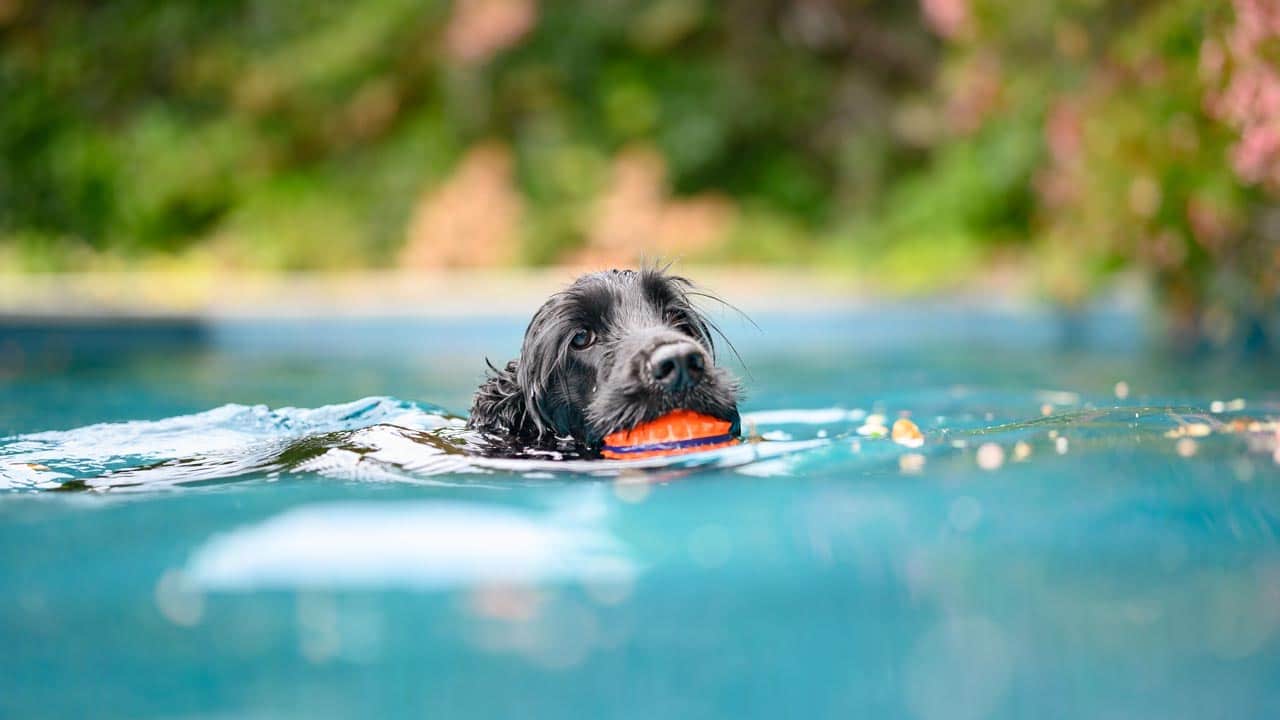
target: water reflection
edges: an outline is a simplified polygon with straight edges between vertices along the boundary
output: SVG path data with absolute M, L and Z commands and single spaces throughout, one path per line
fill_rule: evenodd
M 399 502 L 395 503 L 338 503 L 302 506 L 256 524 L 238 528 L 210 539 L 195 552 L 182 574 L 194 585 L 204 590 L 399 588 L 428 589 L 480 586 L 532 586 L 546 582 L 571 581 L 594 584 L 630 584 L 639 569 L 625 546 L 604 526 L 604 517 L 584 517 L 561 513 L 543 515 L 515 509 L 463 502 Z

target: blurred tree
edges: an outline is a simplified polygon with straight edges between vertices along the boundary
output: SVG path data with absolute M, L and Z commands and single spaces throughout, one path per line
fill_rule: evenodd
M 112 267 L 133 263 L 174 262 L 272 268 L 603 261 L 645 248 L 680 249 L 696 258 L 841 267 L 900 290 L 928 290 L 966 280 L 1005 260 L 1033 268 L 1047 297 L 1077 304 L 1120 270 L 1148 275 L 1181 337 L 1230 342 L 1274 315 L 1280 286 L 1280 129 L 1280 22 L 1274 0 L 921 0 L 918 6 L 885 0 L 437 0 L 368 0 L 358 3 L 246 0 L 198 2 L 0 0 L 0 261 L 30 268 Z
M 1276 224 L 1275 191 L 1280 188 L 1280 56 L 1270 54 L 1280 41 L 1280 5 L 1264 0 L 1238 0 L 1234 3 L 1177 0 L 1102 4 L 1094 1 L 921 0 L 930 27 L 947 40 L 947 53 L 938 79 L 946 134 L 931 154 L 931 162 L 919 180 L 899 182 L 888 197 L 919 188 L 903 207 L 889 209 L 880 221 L 892 239 L 912 236 L 911 227 L 938 236 L 968 231 L 976 241 L 1029 243 L 1045 294 L 1066 305 L 1077 305 L 1116 271 L 1136 269 L 1148 276 L 1167 310 L 1174 337 L 1180 344 L 1258 342 L 1280 299 L 1280 229 Z M 962 197 L 957 203 L 937 202 L 936 197 Z

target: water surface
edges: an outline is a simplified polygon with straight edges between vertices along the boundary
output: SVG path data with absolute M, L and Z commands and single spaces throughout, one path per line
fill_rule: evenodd
M 1096 314 L 1065 332 L 1052 316 L 925 307 L 804 317 L 757 317 L 761 329 L 726 323 L 747 366 L 744 425 L 757 441 L 664 463 L 485 461 L 468 456 L 461 418 L 486 356 L 505 360 L 517 344 L 522 321 L 234 321 L 201 327 L 102 332 L 89 328 L 0 330 L 0 648 L 0 717 L 855 716 L 921 718 L 1044 717 L 1272 717 L 1280 713 L 1280 472 L 1275 424 L 1280 408 L 1276 371 L 1267 364 L 1226 359 L 1170 361 L 1152 348 L 1133 318 Z M 895 443 L 883 429 L 908 416 L 925 434 L 919 448 Z

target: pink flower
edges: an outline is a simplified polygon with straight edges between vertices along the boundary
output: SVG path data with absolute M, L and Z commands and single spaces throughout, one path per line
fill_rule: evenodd
M 968 30 L 971 18 L 968 0 L 920 0 L 923 13 L 927 22 L 939 36 L 948 39 L 954 39 L 959 37 Z
M 1245 129 L 1240 140 L 1232 149 L 1232 157 L 1233 167 L 1239 176 L 1247 182 L 1254 183 L 1262 182 L 1280 185 L 1280 131 L 1274 126 L 1256 126 Z
M 1083 144 L 1083 121 L 1074 101 L 1059 99 L 1050 109 L 1046 120 L 1045 129 L 1046 144 L 1055 162 L 1063 164 L 1070 164 L 1078 160 Z
M 1239 133 L 1239 140 L 1231 150 L 1232 168 L 1246 183 L 1261 183 L 1280 188 L 1280 76 L 1274 63 L 1267 55 L 1266 46 L 1280 41 L 1280 3 L 1275 0 L 1234 0 L 1235 22 L 1220 40 L 1211 38 L 1202 43 L 1200 59 L 1201 77 L 1209 87 L 1204 101 L 1208 114 Z

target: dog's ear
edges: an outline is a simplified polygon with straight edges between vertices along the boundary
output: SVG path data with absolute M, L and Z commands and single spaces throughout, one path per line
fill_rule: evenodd
M 485 381 L 475 394 L 468 424 L 471 428 L 489 433 L 514 437 L 528 434 L 529 426 L 525 396 L 519 384 L 516 361 L 510 361 L 503 369 L 499 369 L 486 359 L 489 370 Z

